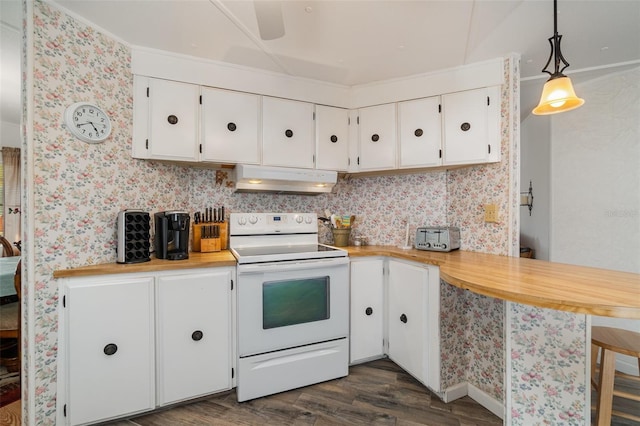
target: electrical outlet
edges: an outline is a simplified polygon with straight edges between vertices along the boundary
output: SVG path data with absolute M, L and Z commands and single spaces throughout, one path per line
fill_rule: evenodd
M 492 223 L 498 222 L 498 206 L 495 204 L 488 204 L 484 206 L 485 220 L 484 218 L 485 222 L 494 222 Z

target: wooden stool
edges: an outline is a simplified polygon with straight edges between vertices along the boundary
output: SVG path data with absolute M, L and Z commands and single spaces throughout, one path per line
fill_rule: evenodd
M 640 369 L 640 333 L 617 328 L 594 326 L 592 330 L 591 381 L 598 393 L 598 397 L 596 409 L 596 426 L 611 425 L 611 414 L 636 421 L 640 421 L 640 417 L 626 413 L 612 411 L 613 395 L 623 398 L 640 402 L 640 395 L 614 390 L 614 379 L 615 375 L 623 376 L 635 380 L 640 380 L 638 377 L 616 372 L 615 367 L 615 354 L 618 353 L 638 358 L 638 364 Z M 596 384 L 594 380 L 598 353 L 602 348 L 599 379 Z

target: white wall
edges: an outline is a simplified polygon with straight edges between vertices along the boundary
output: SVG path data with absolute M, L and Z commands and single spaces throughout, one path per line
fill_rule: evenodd
M 551 217 L 550 260 L 560 262 L 640 273 L 640 66 L 630 70 L 614 73 L 576 85 L 576 92 L 587 101 L 580 109 L 554 116 L 551 120 Z M 593 317 L 593 324 L 618 326 L 640 332 L 640 321 Z M 637 374 L 639 365 L 633 357 L 619 357 L 618 368 L 628 373 Z
M 12 147 L 21 148 L 20 129 L 19 124 L 11 123 L 3 121 L 0 124 L 0 147 Z
M 533 208 L 530 215 L 528 207 L 520 207 L 520 246 L 534 249 L 536 259 L 549 260 L 550 207 L 550 153 L 551 141 L 550 118 L 530 115 L 521 122 L 521 169 L 520 192 L 527 192 L 531 181 L 533 189 Z

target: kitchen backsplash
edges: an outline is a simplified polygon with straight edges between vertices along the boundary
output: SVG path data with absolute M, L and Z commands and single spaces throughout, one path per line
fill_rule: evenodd
M 26 197 L 33 200 L 33 210 L 25 213 L 28 250 L 33 254 L 33 294 L 25 293 L 25 310 L 33 335 L 29 336 L 31 358 L 25 363 L 26 387 L 33 398 L 31 418 L 37 425 L 55 425 L 56 393 L 58 282 L 51 277 L 54 270 L 115 261 L 117 212 L 125 208 L 137 208 L 152 212 L 179 208 L 193 212 L 207 206 L 225 205 L 228 211 L 313 211 L 320 214 L 327 208 L 336 213 L 356 215 L 355 235 L 367 236 L 369 244 L 402 244 L 407 219 L 413 233 L 417 226 L 450 224 L 462 227 L 462 248 L 508 255 L 513 236 L 508 219 L 511 168 L 516 166 L 510 161 L 508 130 L 512 107 L 503 94 L 503 161 L 500 165 L 405 175 L 359 178 L 339 182 L 333 194 L 312 197 L 262 194 L 233 194 L 229 185 L 230 175 L 217 185 L 214 171 L 131 159 L 132 122 L 132 81 L 130 48 L 62 12 L 51 4 L 37 1 L 33 3 L 33 32 L 25 43 L 32 43 L 32 69 L 24 72 L 33 88 L 25 108 L 33 114 L 33 126 L 26 129 L 27 141 L 23 147 L 27 162 L 33 166 L 31 174 L 25 173 Z M 75 140 L 61 125 L 65 106 L 81 100 L 93 101 L 106 109 L 113 119 L 113 136 L 103 144 L 91 145 Z M 506 221 L 500 224 L 484 224 L 480 206 L 489 201 L 501 206 Z M 331 242 L 327 231 L 321 234 L 322 241 Z M 506 81 L 513 80 L 505 67 Z

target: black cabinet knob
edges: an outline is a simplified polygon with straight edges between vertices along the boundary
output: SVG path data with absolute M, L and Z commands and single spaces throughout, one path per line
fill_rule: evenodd
M 407 319 L 408 320 L 406 315 L 405 314 L 401 314 L 400 319 L 401 322 L 406 323 L 407 323 Z
M 373 142 L 377 142 L 380 138 L 378 134 L 373 134 L 371 138 L 371 139 Z
M 370 307 L 367 307 L 365 311 L 365 314 L 368 316 L 372 315 L 373 311 L 374 310 Z
M 227 129 L 232 132 L 236 130 L 237 128 L 236 124 L 232 122 L 231 122 L 227 124 Z
M 172 125 L 174 125 L 178 123 L 178 119 L 177 116 L 173 115 L 169 115 L 167 118 L 168 122 Z
M 106 345 L 103 350 L 104 353 L 109 356 L 113 355 L 117 352 L 118 348 L 116 344 L 111 343 Z
M 285 132 L 285 136 L 289 138 L 291 138 L 293 135 L 293 131 L 289 129 L 288 128 Z
M 191 336 L 192 338 L 192 340 L 197 341 L 201 340 L 203 337 L 203 332 L 199 330 L 197 330 L 193 332 Z
M 467 122 L 465 122 L 461 124 L 461 130 L 466 132 L 466 131 L 470 130 L 471 124 Z
M 415 130 L 414 135 L 417 137 L 421 137 L 423 134 L 423 130 L 419 128 Z
M 338 141 L 338 137 L 336 135 L 332 135 L 330 138 L 330 139 L 332 143 L 336 143 Z

